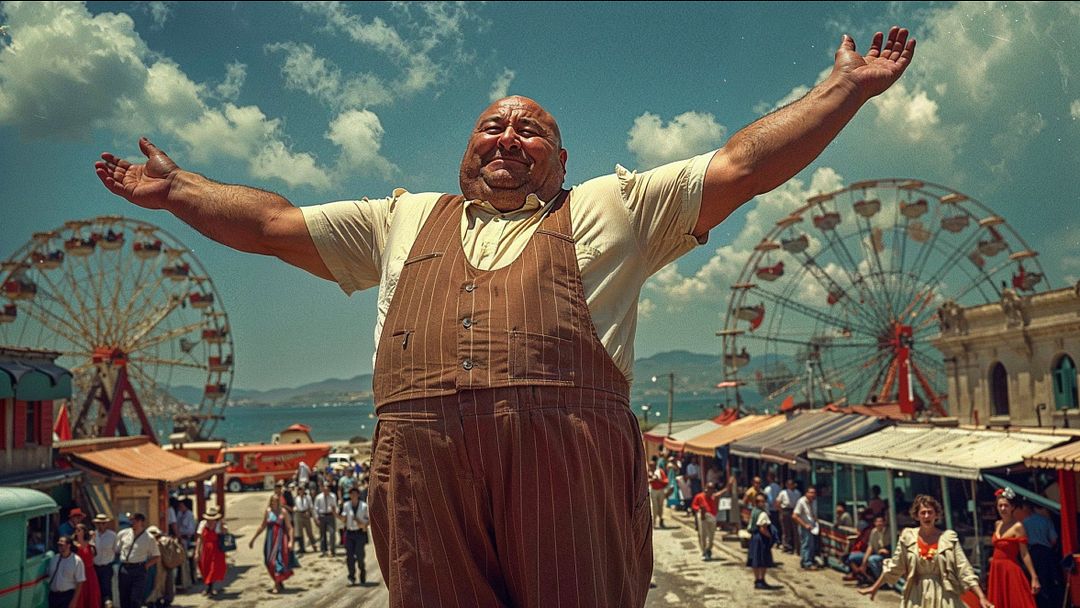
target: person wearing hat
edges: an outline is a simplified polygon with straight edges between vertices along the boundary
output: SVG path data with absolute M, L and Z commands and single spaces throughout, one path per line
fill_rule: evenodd
M 132 526 L 117 534 L 117 550 L 120 560 L 119 580 L 120 608 L 140 608 L 145 596 L 145 587 L 148 570 L 159 562 L 160 552 L 157 542 L 147 533 L 145 514 L 132 512 L 129 517 Z
M 114 575 L 113 563 L 117 554 L 117 534 L 112 528 L 112 518 L 104 513 L 98 513 L 92 521 L 96 529 L 96 534 L 91 542 L 95 548 L 95 555 L 93 561 L 93 568 L 96 574 L 100 592 L 103 603 L 111 605 L 113 601 L 112 592 L 112 583 Z
M 59 536 L 73 536 L 75 529 L 75 527 L 85 519 L 85 514 L 80 508 L 74 507 L 69 511 L 68 520 L 59 526 L 58 533 Z
M 144 603 L 148 606 L 170 606 L 175 596 L 175 572 L 180 563 L 187 557 L 179 540 L 169 535 L 163 534 L 157 526 L 149 526 L 145 531 L 157 544 L 161 559 L 149 571 L 150 583 L 150 590 Z
M 195 558 L 205 587 L 203 594 L 207 596 L 220 594 L 221 588 L 214 590 L 214 583 L 220 583 L 224 581 L 227 567 L 225 556 L 225 552 L 221 547 L 220 537 L 227 532 L 227 528 L 223 522 L 220 510 L 215 506 L 209 506 L 204 513 L 196 534 L 196 541 Z

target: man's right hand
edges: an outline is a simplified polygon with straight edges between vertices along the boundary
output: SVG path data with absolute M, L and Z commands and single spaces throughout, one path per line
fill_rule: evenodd
M 174 179 L 180 170 L 176 163 L 146 138 L 142 137 L 139 141 L 140 150 L 147 158 L 147 163 L 135 165 L 108 152 L 101 155 L 102 160 L 95 163 L 95 173 L 109 191 L 139 206 L 151 209 L 165 208 Z

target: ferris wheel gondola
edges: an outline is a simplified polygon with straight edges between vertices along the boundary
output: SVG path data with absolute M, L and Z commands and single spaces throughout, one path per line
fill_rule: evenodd
M 0 307 L 0 343 L 52 350 L 61 353 L 58 363 L 74 371 L 76 392 L 73 398 L 73 436 L 86 437 L 125 434 L 136 429 L 154 437 L 153 420 L 171 419 L 173 430 L 193 439 L 209 437 L 223 414 L 232 379 L 234 355 L 228 320 L 215 287 L 195 255 L 170 234 L 149 223 L 116 216 L 105 216 L 92 219 L 67 221 L 58 229 L 36 233 L 0 266 L 3 303 Z M 173 393 L 186 389 L 184 400 Z
M 775 223 L 749 257 L 732 288 L 721 332 L 725 386 L 737 406 L 742 404 L 747 387 L 754 387 L 768 407 L 792 396 L 813 406 L 835 403 L 895 402 L 911 414 L 920 409 L 944 415 L 945 377 L 940 355 L 928 342 L 938 331 L 943 309 L 999 301 L 1010 289 L 1025 295 L 1048 287 L 1036 254 L 999 214 L 967 195 L 946 187 L 910 179 L 863 180 L 838 191 L 811 196 L 796 210 Z

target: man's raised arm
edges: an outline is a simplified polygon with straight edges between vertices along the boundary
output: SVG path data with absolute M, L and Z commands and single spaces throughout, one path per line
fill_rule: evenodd
M 140 149 L 147 158 L 146 163 L 136 165 L 107 153 L 101 155 L 102 160 L 95 163 L 95 172 L 108 190 L 141 207 L 152 209 L 165 209 L 209 238 L 240 251 L 273 256 L 325 279 L 335 280 L 321 258 L 308 231 L 301 210 L 280 195 L 249 187 L 216 182 L 196 173 L 182 170 L 162 151 L 144 137 L 139 140 Z
M 866 56 L 859 55 L 853 39 L 845 34 L 835 56 L 834 67 L 830 75 L 802 98 L 758 120 L 736 133 L 714 156 L 706 172 L 703 188 L 701 208 L 694 234 L 700 237 L 717 225 L 739 206 L 757 195 L 770 191 L 794 176 L 816 158 L 869 99 L 885 91 L 900 77 L 911 61 L 915 51 L 915 39 L 908 39 L 908 29 L 892 27 L 886 39 L 881 32 L 876 33 Z

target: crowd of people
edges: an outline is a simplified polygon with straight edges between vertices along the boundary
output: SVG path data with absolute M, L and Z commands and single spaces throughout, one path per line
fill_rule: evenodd
M 118 532 L 113 518 L 98 513 L 88 525 L 85 513 L 78 507 L 70 508 L 66 520 L 59 526 L 56 553 L 47 568 L 50 608 L 99 608 L 118 605 L 122 608 L 166 607 L 171 605 L 177 593 L 196 584 L 193 574 L 198 573 L 206 595 L 219 594 L 226 568 L 224 540 L 228 533 L 217 506 L 207 507 L 201 521 L 196 524 L 189 499 L 170 500 L 166 531 L 148 523 L 143 513 L 128 513 Z M 114 577 L 118 585 L 114 594 Z
M 997 491 L 995 505 L 999 517 L 992 536 L 993 552 L 986 572 L 985 587 L 966 556 L 958 532 L 939 527 L 945 512 L 936 498 L 919 494 L 910 503 L 908 514 L 915 526 L 900 529 L 895 548 L 890 539 L 887 502 L 881 498 L 881 489 L 875 485 L 865 506 L 854 514 L 843 502 L 838 503 L 829 525 L 849 532 L 846 555 L 830 564 L 846 572 L 843 580 L 856 584 L 862 593 L 873 599 L 881 588 L 895 585 L 903 579 L 901 605 L 906 608 L 962 608 L 965 593 L 983 608 L 1061 608 L 1065 578 L 1055 548 L 1058 538 L 1052 514 L 1043 506 L 1029 502 L 1008 487 Z M 755 590 L 776 588 L 765 579 L 768 570 L 775 567 L 774 550 L 798 555 L 803 570 L 818 570 L 827 563 L 821 554 L 818 489 L 793 476 L 786 479 L 782 488 L 773 471 L 749 479 L 744 491 L 736 475 L 726 475 L 714 464 L 704 472 L 674 454 L 652 456 L 649 479 L 654 528 L 665 528 L 664 512 L 680 512 L 690 517 L 697 532 L 702 561 L 712 561 L 716 530 L 736 534 L 746 548 L 746 565 L 753 573 Z
M 56 554 L 48 566 L 49 608 L 101 608 L 115 605 L 121 608 L 169 607 L 178 593 L 199 588 L 206 597 L 221 596 L 227 576 L 226 552 L 235 548 L 235 541 L 216 506 L 208 506 L 198 521 L 190 498 L 174 497 L 169 500 L 165 531 L 149 524 L 143 513 L 128 513 L 120 523 L 101 513 L 89 521 L 80 507 L 72 507 L 57 531 Z M 251 548 L 263 534 L 263 562 L 273 583 L 270 592 L 279 594 L 299 563 L 297 555 L 318 551 L 321 556 L 337 557 L 339 544 L 344 551 L 348 584 L 366 584 L 367 574 L 365 548 L 368 542 L 367 463 L 353 463 L 343 468 L 326 468 L 313 471 L 303 462 L 290 482 L 278 481 L 264 511 L 262 522 L 248 543 Z M 118 592 L 114 594 L 113 578 L 117 579 Z M 313 525 L 319 530 L 316 541 Z

